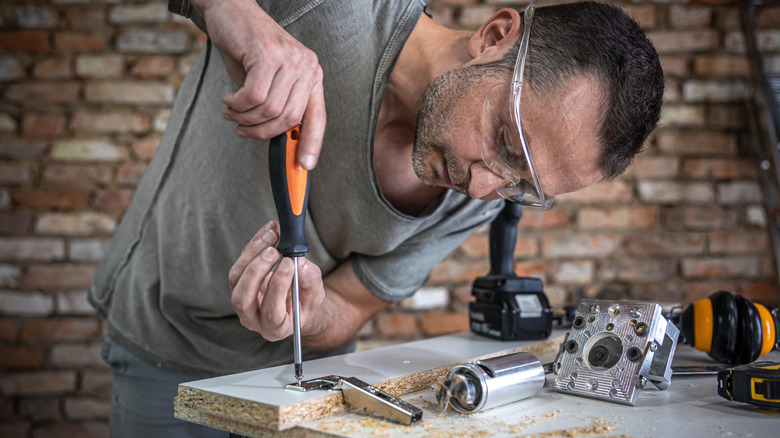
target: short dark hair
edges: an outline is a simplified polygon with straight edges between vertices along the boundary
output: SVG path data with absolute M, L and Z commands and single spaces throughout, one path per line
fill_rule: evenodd
M 567 81 L 576 76 L 588 75 L 596 79 L 600 86 L 605 104 L 598 133 L 602 149 L 599 156 L 599 165 L 604 179 L 611 179 L 623 173 L 636 155 L 641 151 L 646 140 L 658 124 L 664 89 L 663 73 L 656 50 L 636 21 L 619 7 L 595 2 L 580 2 L 539 7 L 535 12 L 530 35 L 529 51 L 524 74 L 526 83 L 536 92 L 543 94 L 553 92 Z M 514 67 L 520 40 L 500 61 Z

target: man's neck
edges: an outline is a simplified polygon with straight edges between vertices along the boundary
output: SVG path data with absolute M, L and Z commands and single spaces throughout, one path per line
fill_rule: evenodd
M 383 194 L 396 209 L 409 215 L 417 215 L 423 212 L 429 204 L 443 194 L 444 189 L 424 185 L 414 173 L 411 159 L 417 115 L 417 103 L 428 85 L 438 76 L 448 71 L 459 67 L 469 60 L 466 45 L 469 33 L 449 29 L 436 23 L 426 15 L 422 15 L 401 52 L 392 70 L 380 109 L 374 144 L 374 162 L 377 178 Z

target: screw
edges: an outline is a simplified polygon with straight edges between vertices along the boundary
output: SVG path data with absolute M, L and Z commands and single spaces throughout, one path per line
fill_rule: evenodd
M 637 377 L 636 384 L 639 389 L 643 389 L 646 387 L 647 381 L 646 377 L 641 375 Z
M 650 351 L 655 352 L 658 348 L 659 346 L 657 342 L 655 341 L 654 341 L 650 344 L 649 349 L 650 347 Z
M 641 314 L 638 308 L 634 307 L 629 312 L 630 316 L 633 318 L 639 318 L 639 317 Z
M 589 308 L 590 313 L 595 314 L 599 312 L 599 306 L 595 304 L 594 304 L 590 306 L 590 310 Z

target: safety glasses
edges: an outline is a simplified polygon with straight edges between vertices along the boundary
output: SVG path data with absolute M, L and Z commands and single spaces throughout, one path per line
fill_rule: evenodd
M 524 13 L 524 30 L 519 49 L 511 84 L 499 84 L 489 90 L 483 103 L 482 124 L 482 141 L 480 151 L 484 163 L 494 174 L 508 181 L 508 184 L 495 190 L 499 195 L 510 201 L 529 206 L 548 208 L 553 204 L 554 196 L 546 196 L 541 186 L 529 149 L 528 143 L 523 133 L 521 121 L 521 98 L 523 73 L 528 49 L 530 32 L 535 9 L 533 5 L 529 5 Z

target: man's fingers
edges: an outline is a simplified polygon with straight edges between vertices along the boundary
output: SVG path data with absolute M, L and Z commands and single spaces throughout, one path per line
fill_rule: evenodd
M 259 256 L 252 259 L 243 270 L 231 293 L 231 303 L 242 321 L 242 324 L 249 328 L 255 327 L 258 319 L 258 310 L 260 307 L 258 300 L 259 296 L 258 291 L 260 291 L 265 283 L 268 276 L 279 257 L 278 251 L 272 247 L 268 247 Z M 263 301 L 262 296 L 259 301 Z
M 260 315 L 263 327 L 267 333 L 275 333 L 277 339 L 265 338 L 271 340 L 277 340 L 287 336 L 292 329 L 292 322 L 289 316 L 287 304 L 293 278 L 294 265 L 292 259 L 285 257 L 279 264 L 269 282 L 260 311 Z
M 264 103 L 267 99 L 273 85 L 274 80 L 278 72 L 272 72 L 264 71 L 261 67 L 248 70 L 242 86 L 234 93 L 226 93 L 222 98 L 222 102 L 230 108 L 238 112 L 244 112 Z
M 299 145 L 298 155 L 298 159 L 302 166 L 308 170 L 312 170 L 317 164 L 322 147 L 326 123 L 326 113 L 323 88 L 321 82 L 317 82 L 311 91 L 306 109 L 303 116 L 301 138 Z
M 274 221 L 270 221 L 260 229 L 244 248 L 241 254 L 229 271 L 229 282 L 231 289 L 235 287 L 238 281 L 249 263 L 267 248 L 275 245 L 278 239 L 278 223 Z

